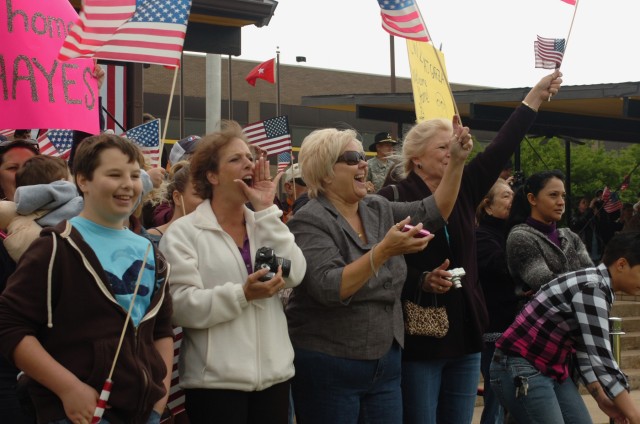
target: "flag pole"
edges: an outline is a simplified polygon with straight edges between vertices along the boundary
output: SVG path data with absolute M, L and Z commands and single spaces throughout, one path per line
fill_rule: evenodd
M 396 93 L 396 84 L 395 61 L 395 44 L 393 35 L 389 34 L 390 57 L 390 74 L 391 79 L 390 83 L 391 93 Z
M 233 107 L 232 84 L 232 56 L 230 53 L 228 56 L 228 118 L 229 120 L 233 120 Z
M 177 65 L 175 68 L 172 85 L 171 91 L 169 97 L 168 108 L 164 128 L 162 137 L 160 141 L 159 150 L 161 155 L 164 148 L 164 141 L 165 141 L 168 128 L 168 124 L 169 122 L 172 103 L 173 98 L 175 89 L 179 67 Z
M 276 52 L 276 116 L 280 116 L 281 114 L 280 91 L 280 71 L 279 67 L 280 61 L 280 52 L 279 47 L 278 45 Z
M 563 60 L 565 55 L 567 50 L 569 39 L 569 38 L 571 34 L 575 19 L 579 2 L 579 0 L 576 0 L 576 3 L 573 14 L 569 30 L 565 43 L 563 56 Z M 557 69 L 561 68 L 560 67 L 559 65 Z
M 110 371 L 101 391 L 91 422 L 91 424 L 99 424 L 106 408 L 113 384 L 112 378 L 126 332 L 130 320 L 133 307 L 138 291 L 145 268 L 149 254 L 151 250 L 151 243 L 149 243 L 146 250 L 137 279 L 124 323 L 123 329 L 121 333 L 119 341 L 114 357 Z

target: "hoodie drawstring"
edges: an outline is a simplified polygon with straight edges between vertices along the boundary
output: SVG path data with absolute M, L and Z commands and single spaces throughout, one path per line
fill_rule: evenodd
M 47 314 L 48 320 L 47 325 L 48 329 L 53 327 L 52 318 L 52 305 L 51 301 L 52 293 L 52 273 L 56 254 L 57 248 L 57 238 L 55 234 L 52 234 L 53 242 L 53 247 L 48 269 L 47 288 Z

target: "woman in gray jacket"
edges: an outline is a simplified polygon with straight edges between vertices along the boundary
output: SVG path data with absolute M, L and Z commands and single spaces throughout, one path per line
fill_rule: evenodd
M 516 192 L 509 217 L 510 230 L 507 241 L 506 249 L 508 268 L 516 284 L 516 291 L 520 293 L 535 292 L 543 285 L 562 274 L 584 268 L 594 266 L 585 247 L 579 236 L 568 228 L 556 228 L 565 210 L 564 174 L 558 170 L 541 172 L 531 175 Z

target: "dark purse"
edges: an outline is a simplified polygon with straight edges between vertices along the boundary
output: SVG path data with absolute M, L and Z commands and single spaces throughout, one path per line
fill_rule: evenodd
M 448 315 L 445 306 L 437 306 L 437 297 L 434 293 L 434 306 L 420 306 L 422 290 L 419 284 L 416 297 L 416 302 L 409 300 L 404 300 L 403 304 L 405 327 L 406 333 L 413 336 L 426 336 L 438 338 L 443 338 L 447 334 L 449 327 Z

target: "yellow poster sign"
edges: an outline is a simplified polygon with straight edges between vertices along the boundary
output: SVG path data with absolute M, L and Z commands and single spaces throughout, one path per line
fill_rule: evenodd
M 435 49 L 431 43 L 420 42 L 406 39 L 411 76 L 417 122 L 434 118 L 442 118 L 451 119 L 455 113 L 454 101 L 449 88 L 446 76 L 446 68 L 443 53 Z

